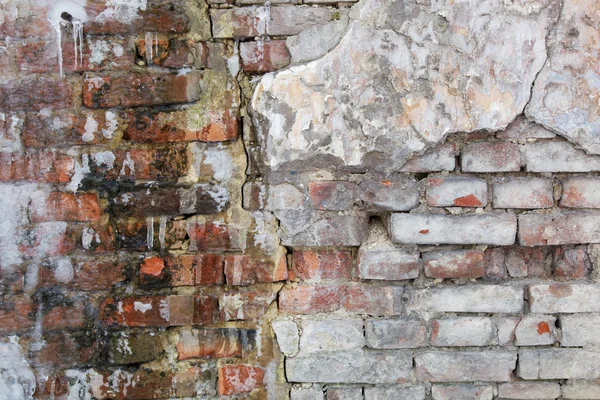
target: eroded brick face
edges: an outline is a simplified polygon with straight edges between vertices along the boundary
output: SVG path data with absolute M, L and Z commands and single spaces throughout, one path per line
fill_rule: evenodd
M 350 3 L 327 0 L 254 2 L 221 0 L 75 1 L 11 0 L 0 6 L 0 399 L 174 399 L 189 398 L 327 400 L 599 399 L 600 249 L 600 151 L 593 135 L 599 131 L 596 62 L 600 55 L 597 4 L 591 0 L 520 2 L 418 2 L 365 0 L 356 11 Z

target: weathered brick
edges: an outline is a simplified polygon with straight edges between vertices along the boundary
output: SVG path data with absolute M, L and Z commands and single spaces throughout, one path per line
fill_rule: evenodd
M 503 317 L 496 320 L 498 340 L 498 345 L 505 346 L 512 345 L 515 339 L 515 331 L 517 326 L 521 319 L 522 318 L 516 317 Z
M 402 172 L 410 172 L 421 173 L 445 171 L 454 171 L 458 152 L 456 144 L 452 143 L 444 143 L 427 152 L 423 155 L 414 157 L 405 163 L 400 170 Z
M 597 327 L 600 326 L 600 316 L 593 314 L 587 315 L 560 315 L 560 324 L 562 333 L 561 346 L 564 347 L 575 347 L 596 346 L 600 345 L 600 338 L 597 333 Z
M 452 215 L 424 214 L 412 213 L 410 214 L 392 214 L 389 225 L 390 235 L 393 242 L 398 243 L 421 244 L 477 244 L 510 245 L 514 244 L 517 227 L 516 217 L 513 213 Z
M 431 321 L 431 345 L 437 347 L 460 346 L 485 346 L 490 344 L 493 339 L 494 329 L 491 319 L 484 317 L 461 317 L 457 318 L 436 319 Z
M 129 122 L 124 134 L 124 138 L 131 141 L 145 143 L 191 141 L 215 142 L 237 140 L 239 127 L 236 112 L 230 109 L 220 110 L 206 110 L 204 117 L 191 120 L 187 111 L 175 111 L 167 112 L 144 109 L 138 109 L 125 113 L 124 118 Z
M 598 194 L 600 190 L 600 180 L 595 177 L 572 177 L 562 181 L 562 193 L 560 201 L 560 207 L 581 208 L 600 208 L 600 195 Z
M 295 277 L 303 281 L 319 281 L 325 279 L 350 279 L 352 275 L 352 255 L 350 251 L 344 250 L 298 250 L 293 252 L 292 271 Z
M 422 256 L 425 276 L 432 278 L 441 279 L 472 278 L 479 278 L 485 276 L 484 259 L 484 252 L 480 250 L 451 250 L 449 251 L 435 251 L 423 253 Z
M 290 400 L 324 400 L 324 394 L 323 387 L 320 385 L 316 384 L 309 387 L 293 387 L 290 391 Z M 329 388 L 328 391 L 329 394 Z
M 0 333 L 9 333 L 23 331 L 28 331 L 34 327 L 37 308 L 37 305 L 29 298 L 22 296 L 13 296 L 10 300 L 4 301 L 0 306 Z
M 111 70 L 119 70 L 132 68 L 134 60 L 134 51 L 124 40 L 113 37 L 109 39 L 105 37 L 92 37 L 88 36 L 82 41 L 81 46 L 77 46 L 77 56 L 75 52 L 75 47 L 72 41 L 64 41 L 61 46 L 62 56 L 62 67 L 64 72 Z M 59 72 L 59 57 L 57 45 L 54 41 L 31 41 L 22 43 L 16 47 L 16 62 L 19 70 L 31 73 L 52 72 Z
M 364 400 L 362 388 L 358 387 L 334 387 L 328 386 L 327 391 L 327 400 Z
M 51 147 L 63 147 L 88 144 L 97 144 L 111 141 L 122 129 L 122 122 L 117 113 L 110 110 L 98 110 L 75 113 L 70 110 L 61 110 L 56 112 L 42 113 L 27 113 L 23 126 L 22 135 L 23 144 L 28 147 L 36 147 L 40 148 Z
M 364 387 L 364 400 L 385 400 L 397 397 L 406 400 L 425 400 L 426 398 L 424 386 L 414 385 L 406 386 L 395 385 L 383 387 L 384 386 L 376 387 Z
M 584 151 L 576 149 L 573 145 L 565 141 L 557 142 L 545 142 L 529 143 L 523 146 L 523 151 L 525 164 L 527 172 L 588 172 L 600 170 L 600 157 L 596 156 L 587 155 Z
M 518 231 L 519 243 L 523 246 L 539 246 L 588 243 L 600 243 L 600 232 L 596 229 L 600 222 L 600 214 L 593 212 L 579 212 L 577 213 L 556 213 L 548 214 L 528 213 L 519 215 L 519 233 Z
M 515 332 L 515 344 L 518 346 L 525 346 L 548 345 L 554 344 L 557 340 L 556 317 L 550 315 L 536 314 L 530 314 L 530 315 L 523 317 L 517 326 Z
M 506 250 L 505 265 L 509 276 L 514 277 L 537 276 L 546 276 L 546 256 L 543 249 L 539 248 L 533 248 L 513 247 Z
M 400 314 L 402 307 L 402 301 L 403 287 L 399 286 L 379 286 L 363 284 L 349 284 L 347 288 L 345 297 L 342 302 L 342 307 L 347 311 L 354 313 L 373 315 L 395 315 Z
M 488 194 L 486 180 L 466 177 L 434 177 L 427 180 L 426 199 L 428 205 L 436 207 L 482 207 L 486 205 Z
M 377 211 L 407 211 L 417 207 L 419 200 L 418 185 L 416 181 L 401 175 L 397 175 L 380 179 L 366 179 L 360 182 L 358 190 L 359 196 L 367 210 Z
M 229 255 L 225 257 L 225 271 L 226 280 L 229 285 L 249 285 L 255 283 L 276 282 L 286 280 L 288 277 L 287 263 L 285 254 L 281 254 L 278 260 L 276 257 L 267 259 L 259 257 L 254 257 L 246 255 Z
M 268 72 L 283 68 L 289 64 L 291 60 L 291 56 L 284 40 L 275 40 L 265 41 L 260 39 L 256 41 L 246 42 L 240 43 L 240 55 L 242 64 L 242 68 L 245 72 L 252 73 L 259 73 Z
M 564 399 L 600 399 L 600 385 L 593 384 L 589 384 L 584 382 L 579 382 L 575 381 L 570 384 L 562 386 L 562 395 Z
M 466 285 L 468 286 L 445 287 L 415 290 L 408 306 L 408 310 L 418 310 L 436 312 L 474 312 L 497 313 L 522 313 L 524 304 L 523 293 L 523 288 L 518 286 L 482 285 Z
M 92 193 L 78 194 L 55 192 L 49 194 L 44 208 L 36 210 L 32 218 L 33 222 L 58 221 L 77 221 L 81 222 L 90 221 L 95 221 L 100 218 L 101 214 L 97 195 Z
M 555 277 L 568 278 L 583 278 L 587 276 L 589 271 L 591 268 L 591 262 L 587 253 L 584 248 L 567 249 L 560 247 L 555 249 L 554 249 L 553 272 Z
M 258 367 L 243 365 L 226 365 L 218 369 L 218 390 L 219 394 L 226 396 L 251 392 L 251 391 L 262 386 L 264 377 L 264 371 Z
M 254 339 L 255 331 L 236 329 L 218 328 L 220 329 L 185 329 L 179 332 L 177 347 L 178 356 L 180 360 L 192 358 L 223 358 L 242 357 L 245 350 L 251 348 Z
M 500 208 L 527 209 L 540 208 L 549 208 L 554 205 L 552 180 L 543 178 L 527 178 L 505 177 L 497 179 L 493 183 L 493 208 Z
M 221 319 L 225 321 L 234 321 L 239 320 L 244 321 L 255 322 L 263 318 L 267 309 L 276 299 L 280 286 L 272 285 L 265 287 L 260 287 L 248 289 L 242 289 L 232 290 L 220 296 L 218 304 L 221 312 Z M 209 312 L 213 306 L 209 303 Z
M 379 349 L 397 349 L 425 347 L 427 340 L 427 329 L 425 324 L 422 320 L 412 319 L 370 319 L 366 321 L 366 328 L 365 330 L 367 345 L 372 348 Z
M 252 6 L 248 7 L 228 9 L 211 9 L 211 18 L 213 25 L 213 34 L 215 38 L 239 38 L 261 36 L 266 34 L 274 36 L 287 36 L 294 35 L 311 26 L 323 24 L 329 21 L 334 11 L 326 8 L 302 7 L 275 6 L 269 8 Z
M 243 248 L 245 237 L 233 226 L 216 221 L 189 221 L 183 221 L 183 234 L 189 235 L 189 249 L 192 251 L 206 251 L 229 250 L 240 250 Z M 172 229 L 177 230 L 177 235 L 181 234 L 179 226 Z
M 357 200 L 357 193 L 358 187 L 356 183 L 343 181 L 318 181 L 309 183 L 309 195 L 312 207 L 320 210 L 341 211 L 351 209 L 353 205 Z
M 308 319 L 302 320 L 302 334 L 300 338 L 300 351 L 299 356 L 307 356 L 313 353 L 335 351 L 345 351 L 362 348 L 366 342 L 363 333 L 363 323 L 362 319 L 335 319 L 329 318 L 325 320 L 312 320 Z
M 519 367 L 517 372 L 520 377 L 527 380 L 566 379 L 597 379 L 600 375 L 600 353 L 579 349 L 544 349 L 540 350 L 522 350 L 519 354 Z
M 57 367 L 69 367 L 76 364 L 88 364 L 93 362 L 97 347 L 97 343 L 94 337 L 86 333 L 69 333 L 61 331 L 56 333 L 44 334 L 44 345 L 35 356 L 35 362 L 42 364 L 52 364 Z
M 186 33 L 190 28 L 190 21 L 181 6 L 177 3 L 154 4 L 150 3 L 136 10 L 135 5 L 127 11 L 120 10 L 117 5 L 107 2 L 102 2 L 103 4 L 95 7 L 94 12 L 95 15 L 86 22 L 84 26 L 84 32 L 94 35 L 101 34 L 131 33 L 142 32 L 179 33 Z M 131 19 L 118 18 L 119 13 L 125 12 L 136 13 Z
M 506 382 L 512 380 L 512 372 L 515 368 L 518 354 L 503 351 L 469 352 L 440 352 L 427 352 L 416 355 L 415 359 L 416 371 L 418 380 L 424 382 L 453 382 L 476 381 Z
M 114 75 L 98 77 L 87 77 L 84 82 L 83 89 L 83 102 L 86 107 L 97 108 L 130 107 L 185 103 L 197 101 L 201 96 L 200 82 L 202 75 L 197 72 L 190 72 L 186 75 L 164 74 L 157 75 L 145 74 L 134 74 Z
M 167 258 L 154 257 L 146 258 L 141 265 L 140 270 L 140 285 L 144 287 L 160 287 L 222 284 L 224 281 L 224 269 L 225 259 L 222 255 L 214 254 L 199 254 L 197 255 L 188 255 L 165 257 Z
M 529 286 L 529 299 L 531 311 L 537 313 L 571 313 L 594 312 L 600 312 L 600 288 L 594 285 L 580 284 L 552 283 L 554 284 L 537 284 Z
M 211 391 L 210 387 L 215 384 L 210 371 L 197 366 L 192 366 L 182 371 L 163 370 L 148 368 L 140 368 L 132 372 L 119 369 L 113 372 L 105 371 L 88 370 L 86 374 L 74 374 L 74 378 L 85 376 L 85 380 L 75 387 L 79 388 L 83 385 L 90 387 L 93 398 L 123 400 L 142 400 L 154 397 L 158 398 L 185 397 L 200 397 L 208 395 Z M 77 371 L 69 370 L 69 374 Z
M 527 120 L 524 115 L 520 115 L 502 131 L 496 133 L 496 138 L 519 139 L 527 139 L 531 138 L 542 139 L 550 139 L 556 137 L 556 134 L 546 129 L 541 125 Z
M 39 111 L 44 108 L 57 109 L 62 109 L 71 107 L 73 102 L 72 95 L 73 90 L 70 84 L 67 80 L 42 77 L 30 77 L 19 80 L 12 80 L 6 83 L 0 85 L 0 109 L 13 111 L 26 110 Z
M 419 252 L 415 249 L 395 247 L 390 242 L 390 246 L 364 245 L 360 247 L 358 254 L 358 259 L 359 275 L 361 279 L 384 280 L 397 280 L 416 279 L 419 275 Z
M 503 172 L 520 171 L 521 163 L 519 148 L 517 144 L 509 142 L 481 142 L 479 143 L 470 143 L 463 147 L 461 159 L 461 167 L 463 172 L 479 172 L 483 173 L 490 172 Z
M 412 358 L 409 352 L 397 351 L 366 351 L 357 349 L 352 351 L 314 353 L 305 357 L 301 356 L 286 359 L 286 374 L 289 382 L 351 383 L 390 384 L 408 381 L 412 375 Z
M 276 337 L 279 348 L 284 355 L 293 357 L 299 352 L 299 339 L 298 325 L 292 320 L 284 319 L 271 320 L 271 325 Z
M 365 214 L 349 215 L 339 215 L 336 213 L 324 213 L 309 221 L 304 230 L 297 232 L 299 222 L 296 218 L 301 217 L 297 214 L 291 219 L 280 219 L 281 224 L 284 229 L 281 236 L 281 244 L 285 246 L 301 247 L 324 246 L 359 246 L 366 238 L 368 221 Z M 294 232 L 289 232 L 285 227 L 294 228 Z M 279 214 L 278 217 L 283 216 Z
M 144 63 L 148 65 L 158 65 L 168 68 L 192 68 L 190 67 L 203 68 L 208 65 L 209 49 L 207 43 L 198 43 L 188 39 L 180 39 L 172 38 L 164 34 L 147 34 L 136 37 L 135 44 L 137 54 Z
M 83 291 L 92 291 L 109 289 L 113 286 L 126 280 L 126 263 L 116 258 L 111 257 L 109 258 L 92 258 L 70 259 L 62 258 L 49 268 L 42 268 L 39 273 L 39 279 L 42 286 L 53 286 L 57 284 L 63 285 L 67 287 Z
M 504 399 L 533 399 L 537 400 L 546 399 L 554 399 L 560 396 L 560 386 L 558 383 L 550 382 L 520 382 L 518 383 L 505 383 L 498 385 L 498 396 Z
M 229 195 L 226 188 L 217 185 L 207 184 L 198 184 L 191 187 L 169 188 L 149 188 L 145 187 L 134 191 L 123 192 L 112 199 L 112 211 L 118 216 L 149 216 L 156 215 L 169 216 L 191 214 L 216 214 L 226 209 L 229 204 Z
M 154 332 L 118 332 L 109 337 L 107 343 L 108 361 L 113 364 L 134 364 L 152 361 L 160 356 L 164 352 L 163 348 L 162 337 Z
M 502 278 L 506 276 L 505 259 L 505 248 L 489 248 L 485 250 L 484 257 L 485 266 L 486 272 L 486 276 L 494 278 Z
M 75 162 L 73 157 L 53 151 L 43 151 L 20 155 L 8 153 L 2 153 L 0 156 L 0 181 L 30 181 L 35 182 L 66 183 L 70 180 L 75 170 Z
M 488 385 L 474 386 L 476 385 L 432 385 L 432 396 L 433 400 L 458 400 L 462 399 L 483 400 L 491 400 L 494 396 L 494 391 L 492 386 Z

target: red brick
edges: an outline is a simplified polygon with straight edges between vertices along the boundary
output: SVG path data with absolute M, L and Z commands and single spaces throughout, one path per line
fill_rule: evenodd
M 79 225 L 73 228 L 74 233 L 80 246 L 85 252 L 92 253 L 101 253 L 112 252 L 116 250 L 115 239 L 115 233 L 112 224 L 108 221 L 102 224 L 102 220 L 97 223 L 88 224 L 85 226 Z
M 48 7 L 35 4 L 28 4 L 27 12 L 20 12 L 13 18 L 14 8 L 11 12 L 10 3 L 4 2 L 1 7 L 5 17 L 0 25 L 0 38 L 11 37 L 11 38 L 46 37 L 53 35 L 55 31 L 48 20 Z M 10 6 L 6 9 L 6 5 Z
M 570 249 L 566 249 L 562 247 L 559 247 L 554 250 L 553 272 L 555 277 L 567 278 L 574 279 L 583 278 L 587 276 L 592 266 L 590 259 L 586 251 L 582 248 Z
M 0 154 L 0 181 L 26 181 L 56 183 L 68 183 L 74 172 L 75 166 L 75 162 L 72 157 L 52 151 L 41 151 L 39 152 L 21 155 L 5 153 Z
M 342 305 L 344 309 L 350 312 L 355 313 L 374 315 L 394 315 L 400 313 L 402 306 L 402 299 L 403 287 L 399 286 L 380 286 L 360 284 L 348 285 Z
M 422 256 L 424 264 L 424 272 L 427 277 L 440 279 L 479 278 L 485 276 L 484 252 L 475 250 L 458 250 L 454 251 L 438 251 L 423 253 Z
M 143 297 L 131 297 L 120 300 L 111 298 L 104 300 L 100 306 L 99 320 L 108 327 L 116 326 L 143 327 L 157 326 L 162 327 L 191 324 L 194 310 L 193 298 L 188 296 L 145 296 Z
M 71 110 L 63 110 L 48 114 L 34 113 L 27 113 L 22 130 L 22 141 L 25 146 L 42 148 L 51 147 L 66 147 L 75 145 L 94 144 L 109 142 L 120 131 L 123 124 L 117 113 L 103 110 L 75 113 Z
M 182 145 L 173 145 L 165 148 L 120 150 L 93 153 L 88 158 L 91 172 L 101 175 L 105 180 L 121 180 L 125 179 L 140 180 L 146 180 L 175 181 L 180 177 L 186 175 L 188 168 L 188 149 Z
M 35 356 L 35 360 L 40 363 L 49 364 L 51 363 L 56 366 L 62 366 L 69 367 L 75 364 L 86 364 L 92 361 L 96 351 L 96 342 L 95 337 L 86 333 L 71 333 L 59 332 L 56 333 L 44 335 L 44 340 L 45 344 L 39 352 Z
M 229 225 L 208 221 L 204 223 L 194 223 L 188 224 L 187 229 L 190 242 L 190 250 L 195 251 L 235 250 L 241 250 L 242 243 L 239 232 Z
M 161 112 L 142 109 L 134 112 L 127 113 L 125 117 L 129 123 L 124 135 L 124 138 L 133 142 L 149 143 L 162 142 L 194 141 L 215 142 L 237 140 L 239 128 L 237 114 L 232 110 L 204 110 L 205 115 L 209 118 L 203 119 L 204 123 L 199 126 L 196 122 L 191 126 L 188 111 Z
M 350 279 L 352 276 L 352 255 L 351 251 L 345 250 L 298 250 L 293 253 L 292 271 L 294 274 L 295 278 L 305 281 L 319 281 L 325 279 Z
M 40 77 L 29 77 L 19 80 L 13 80 L 0 85 L 0 109 L 13 111 L 24 110 L 33 110 L 38 111 L 44 108 L 62 109 L 72 107 L 72 88 L 68 81 L 64 79 Z
M 176 33 L 186 33 L 190 28 L 190 22 L 181 5 L 175 2 L 170 2 L 165 4 L 149 4 L 145 9 L 141 9 L 137 11 L 138 16 L 127 22 L 123 22 L 117 19 L 110 17 L 115 14 L 113 5 L 113 11 L 98 18 L 99 15 L 107 10 L 107 5 L 96 5 L 91 9 L 90 18 L 84 25 L 84 32 L 91 35 L 102 34 L 132 33 L 143 32 Z
M 204 43 L 196 43 L 188 39 L 175 39 L 163 34 L 149 34 L 145 35 L 140 35 L 135 42 L 137 54 L 146 64 L 155 65 L 171 68 L 206 67 L 208 63 L 209 47 Z M 146 39 L 151 42 L 147 47 Z
M 224 272 L 223 272 L 225 260 L 222 255 L 212 254 L 199 254 L 195 255 L 171 256 L 166 258 L 154 257 L 146 258 L 141 265 L 140 270 L 140 285 L 146 287 L 161 287 L 182 286 L 205 285 L 222 284 L 224 280 Z
M 92 377 L 91 388 L 94 398 L 121 400 L 143 400 L 157 398 L 180 398 L 197 397 L 205 395 L 205 389 L 211 382 L 211 369 L 206 370 L 197 366 L 190 366 L 180 371 L 171 369 L 161 370 L 146 367 L 138 369 L 132 372 L 119 369 L 113 372 L 94 371 Z
M 6 301 L 3 301 L 0 307 L 0 333 L 7 333 L 23 331 L 28 331 L 34 327 L 36 315 L 37 307 L 32 301 L 31 299 L 23 297 L 13 297 Z
M 509 142 L 482 142 L 478 143 L 472 143 L 465 146 L 462 151 L 461 163 L 461 167 L 464 172 L 501 172 L 520 171 L 521 166 L 520 157 L 520 152 L 517 144 Z
M 87 77 L 84 82 L 83 89 L 83 102 L 86 107 L 95 108 L 130 107 L 187 103 L 197 101 L 200 97 L 200 83 L 201 75 L 196 72 L 191 72 L 186 75 L 166 74 L 124 74 L 99 77 Z
M 452 176 L 450 177 L 436 177 L 427 179 L 426 200 L 428 205 L 438 207 L 481 207 L 486 205 L 488 193 L 487 188 L 487 183 L 485 180 L 460 176 Z
M 257 388 L 262 387 L 264 376 L 264 372 L 261 368 L 243 365 L 227 365 L 220 368 L 218 372 L 218 390 L 219 394 L 227 396 L 250 392 Z
M 317 182 L 309 182 L 309 194 L 313 208 L 321 210 L 346 210 L 351 208 L 358 198 L 357 194 L 358 186 L 354 182 L 336 181 L 321 181 Z
M 49 309 L 43 309 L 44 315 L 42 325 L 44 331 L 61 331 L 67 329 L 74 329 L 83 328 L 86 322 L 85 305 L 82 300 L 76 300 L 71 304 L 59 305 Z
M 126 264 L 118 259 L 96 259 L 73 260 L 73 279 L 68 282 L 60 282 L 63 286 L 83 291 L 93 291 L 110 289 L 115 285 L 126 280 Z M 43 286 L 53 286 L 59 283 L 56 279 L 54 270 L 49 268 L 43 268 L 40 272 L 40 281 Z
M 600 195 L 598 194 L 600 190 L 600 179 L 593 177 L 573 177 L 562 182 L 563 189 L 560 204 L 561 207 L 579 208 L 600 208 Z
M 89 193 L 81 194 L 76 194 L 57 192 L 52 192 L 48 197 L 45 209 L 37 211 L 32 217 L 32 222 L 57 221 L 77 221 L 81 222 L 90 221 L 95 221 L 100 218 L 101 214 L 97 195 Z
M 209 296 L 195 296 L 193 306 L 193 324 L 212 324 L 218 322 L 220 317 L 219 306 L 219 302 L 217 298 L 213 296 L 207 295 Z
M 247 332 L 239 329 L 195 329 L 191 330 L 182 330 L 179 334 L 179 338 L 177 344 L 177 351 L 180 360 L 192 358 L 223 358 L 242 357 L 244 350 L 244 341 L 243 337 L 247 339 Z
M 264 283 L 281 281 L 287 279 L 287 266 L 285 254 L 282 254 L 279 258 L 273 257 L 269 258 L 265 257 L 256 257 L 244 255 L 230 256 L 225 256 L 225 276 L 229 285 L 247 285 L 255 283 Z
M 242 68 L 245 72 L 252 73 L 260 73 L 273 71 L 287 66 L 291 62 L 291 57 L 285 40 L 274 40 L 266 41 L 260 40 L 240 43 L 240 55 L 242 62 Z
M 63 72 L 111 70 L 129 69 L 134 64 L 134 56 L 133 49 L 123 40 L 112 38 L 112 39 L 88 37 L 82 41 L 82 47 L 77 46 L 78 54 L 75 58 L 75 47 L 72 40 L 62 42 L 62 62 Z M 57 46 L 55 41 L 32 41 L 22 43 L 16 47 L 16 62 L 19 70 L 31 73 L 54 72 L 59 72 L 59 58 Z
M 299 285 L 297 286 L 284 287 L 281 291 L 279 297 L 279 308 L 281 312 L 293 314 L 311 314 L 332 312 L 338 310 L 341 302 L 346 293 L 346 286 L 305 286 Z

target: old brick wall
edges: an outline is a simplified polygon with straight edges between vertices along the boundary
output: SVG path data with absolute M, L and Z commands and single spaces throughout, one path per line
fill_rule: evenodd
M 9 0 L 0 7 L 0 399 L 134 399 L 227 398 L 312 400 L 457 399 L 600 399 L 600 276 L 600 157 L 598 149 L 598 62 L 600 10 L 593 0 L 400 2 L 396 0 L 329 1 L 113 0 Z

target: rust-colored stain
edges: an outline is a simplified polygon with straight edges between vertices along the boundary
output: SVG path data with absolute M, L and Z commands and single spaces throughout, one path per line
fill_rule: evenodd
M 550 333 L 550 329 L 548 323 L 544 321 L 543 321 L 538 324 L 537 331 L 539 335 L 548 334 Z
M 482 206 L 482 202 L 474 195 L 473 194 L 469 194 L 469 195 L 457 198 L 455 198 L 453 203 L 455 206 L 472 207 Z
M 428 234 L 429 232 L 429 230 L 427 229 L 423 229 L 425 230 L 420 230 L 419 233 L 422 234 Z
M 389 187 L 392 186 L 392 182 L 388 180 L 385 180 L 381 182 L 383 186 Z

